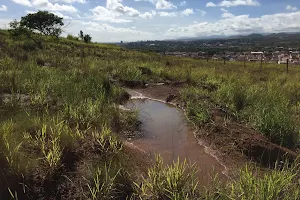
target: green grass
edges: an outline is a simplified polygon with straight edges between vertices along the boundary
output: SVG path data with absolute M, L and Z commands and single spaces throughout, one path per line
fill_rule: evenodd
M 73 193 L 82 194 L 81 198 L 100 199 L 130 199 L 271 199 L 292 199 L 299 194 L 298 168 L 295 166 L 276 169 L 262 176 L 254 173 L 255 169 L 244 168 L 237 178 L 227 184 L 221 185 L 216 182 L 207 190 L 203 190 L 202 184 L 197 182 L 196 166 L 177 161 L 166 167 L 161 159 L 157 157 L 157 164 L 148 170 L 141 180 L 133 178 L 137 173 L 131 165 L 135 165 L 134 160 L 124 164 L 125 148 L 120 139 L 128 132 L 136 128 L 137 113 L 126 112 L 118 109 L 118 105 L 126 99 L 126 92 L 117 84 L 112 84 L 110 80 L 132 80 L 152 82 L 171 81 L 184 81 L 188 83 L 181 91 L 180 98 L 185 102 L 188 117 L 200 127 L 213 123 L 212 112 L 216 105 L 228 110 L 240 121 L 246 122 L 275 143 L 294 148 L 299 145 L 300 103 L 300 67 L 291 65 L 290 74 L 284 74 L 285 70 L 282 66 L 271 64 L 264 64 L 262 71 L 257 63 L 250 63 L 244 68 L 242 63 L 235 62 L 224 65 L 220 62 L 212 61 L 208 62 L 194 59 L 166 57 L 152 53 L 145 53 L 123 49 L 115 45 L 101 44 L 89 44 L 64 38 L 57 40 L 43 37 L 43 49 L 37 48 L 35 44 L 27 40 L 10 38 L 6 31 L 0 30 L 0 39 L 0 157 L 1 171 L 0 182 L 2 187 L 0 193 L 4 198 L 36 199 L 36 171 L 47 181 L 63 176 L 70 176 L 71 183 L 75 184 Z M 151 69 L 151 75 L 143 74 L 139 67 Z M 55 192 L 61 186 L 59 180 L 53 185 Z M 46 192 L 41 195 L 45 198 L 52 198 L 51 194 Z M 20 184 L 26 185 L 25 196 Z M 70 161 L 66 158 L 73 157 Z

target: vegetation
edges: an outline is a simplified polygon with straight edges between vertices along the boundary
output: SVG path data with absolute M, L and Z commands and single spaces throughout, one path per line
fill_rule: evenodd
M 82 30 L 80 30 L 79 37 L 80 39 L 86 43 L 90 43 L 92 38 L 89 34 L 84 34 Z
M 20 22 L 20 26 L 28 29 L 31 31 L 37 31 L 42 34 L 45 35 L 58 37 L 62 32 L 62 27 L 64 24 L 62 20 L 64 19 L 46 11 L 39 11 L 36 13 L 31 13 L 26 16 L 22 17 Z
M 129 81 L 152 82 L 185 82 L 181 88 L 180 99 L 184 102 L 189 118 L 200 128 L 215 124 L 214 111 L 218 108 L 226 113 L 225 118 L 252 127 L 271 141 L 296 151 L 299 146 L 300 102 L 300 67 L 292 66 L 289 74 L 284 74 L 285 70 L 279 66 L 270 64 L 261 69 L 259 64 L 254 63 L 244 68 L 242 63 L 233 63 L 225 66 L 220 62 L 208 62 L 199 60 L 165 57 L 156 54 L 131 51 L 112 45 L 86 43 L 70 37 L 55 41 L 43 35 L 44 49 L 38 49 L 36 44 L 30 39 L 12 37 L 7 31 L 0 31 L 0 164 L 1 168 L 0 179 L 0 196 L 6 199 L 54 199 L 59 197 L 63 199 L 218 199 L 267 199 L 271 200 L 284 199 L 296 199 L 300 196 L 299 165 L 297 161 L 293 164 L 287 164 L 266 172 L 261 172 L 256 168 L 246 167 L 228 183 L 220 183 L 217 179 L 208 187 L 204 188 L 204 184 L 197 181 L 197 167 L 178 160 L 169 166 L 164 164 L 161 158 L 157 157 L 156 165 L 148 168 L 147 173 L 137 167 L 121 139 L 137 120 L 133 113 L 121 110 L 117 106 L 129 97 L 119 84 L 113 84 L 117 78 L 118 83 Z M 149 69 L 151 73 L 142 73 L 141 67 Z M 15 23 L 16 27 L 23 28 L 22 24 Z

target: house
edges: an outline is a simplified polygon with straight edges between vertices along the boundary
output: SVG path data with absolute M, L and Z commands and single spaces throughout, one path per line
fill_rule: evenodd
M 293 63 L 292 55 L 290 54 L 282 54 L 278 56 L 278 64 L 287 64 L 287 61 L 290 61 L 288 62 Z

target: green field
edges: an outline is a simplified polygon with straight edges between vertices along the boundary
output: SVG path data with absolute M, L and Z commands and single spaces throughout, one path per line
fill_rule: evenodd
M 163 165 L 159 156 L 155 166 L 139 166 L 122 142 L 128 132 L 136 130 L 137 113 L 120 110 L 118 106 L 129 98 L 121 84 L 127 81 L 134 81 L 138 83 L 181 82 L 179 99 L 183 102 L 189 118 L 201 129 L 206 130 L 216 123 L 211 112 L 217 107 L 227 111 L 223 121 L 233 121 L 246 127 L 250 127 L 271 143 L 282 146 L 299 155 L 300 138 L 300 66 L 291 66 L 287 74 L 285 66 L 266 64 L 261 69 L 259 63 L 249 63 L 244 67 L 243 63 L 233 62 L 227 63 L 170 57 L 166 57 L 153 53 L 144 53 L 125 49 L 117 46 L 82 42 L 65 39 L 42 38 L 44 48 L 39 48 L 35 43 L 24 38 L 11 38 L 7 31 L 0 31 L 0 194 L 3 199 L 170 199 L 229 199 L 256 200 L 299 199 L 300 193 L 299 163 L 275 164 L 275 169 L 263 169 L 264 173 L 257 172 L 261 166 L 259 162 L 255 168 L 252 163 L 241 167 L 240 172 L 225 183 L 214 179 L 209 187 L 204 188 L 194 175 L 196 168 L 180 161 L 170 166 Z M 150 69 L 152 74 L 143 74 L 139 67 Z

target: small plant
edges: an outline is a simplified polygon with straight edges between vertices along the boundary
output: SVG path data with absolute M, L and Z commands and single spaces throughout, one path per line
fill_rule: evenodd
M 156 163 L 154 167 L 148 169 L 148 177 L 144 179 L 142 185 L 136 184 L 140 199 L 148 198 L 153 199 L 166 199 L 170 200 L 197 199 L 197 192 L 198 182 L 196 179 L 196 169 L 195 165 L 188 165 L 186 160 L 181 163 L 179 159 L 171 165 L 164 167 L 162 158 L 160 156 L 156 156 Z
M 223 195 L 225 199 L 248 200 L 276 200 L 280 199 L 285 200 L 298 200 L 300 193 L 300 184 L 298 175 L 299 171 L 299 166 L 295 164 L 291 168 L 286 165 L 281 169 L 276 169 L 266 174 L 261 177 L 253 173 L 253 169 L 247 166 L 240 171 L 240 178 L 232 183 L 228 189 L 227 195 Z
M 43 154 L 46 161 L 50 167 L 56 167 L 60 160 L 62 155 L 62 151 L 60 147 L 60 134 L 55 133 L 54 130 L 55 129 L 50 128 L 51 130 L 51 132 L 48 136 L 47 131 L 47 125 L 44 124 L 39 135 L 37 136 L 37 140 L 39 143 L 42 153 Z
M 94 200 L 98 199 L 105 200 L 112 199 L 117 196 L 118 191 L 117 186 L 118 188 L 117 180 L 119 175 L 120 177 L 121 171 L 123 169 L 119 168 L 115 173 L 112 169 L 111 162 L 109 165 L 105 164 L 104 169 L 102 169 L 98 167 L 95 172 L 93 176 L 93 180 L 92 182 L 87 184 L 90 193 L 89 194 L 90 198 Z
M 96 140 L 97 143 L 100 151 L 106 154 L 110 154 L 109 153 L 113 154 L 117 154 L 121 151 L 123 146 L 121 141 L 119 140 L 112 134 L 110 129 L 105 126 L 102 127 L 102 131 L 101 133 L 93 132 L 93 135 Z
M 199 103 L 199 104 L 191 102 L 188 102 L 187 105 L 187 113 L 190 119 L 192 120 L 199 125 L 204 125 L 202 124 L 209 123 L 211 121 L 211 117 L 208 109 L 210 109 L 204 104 L 206 103 Z
M 13 138 L 15 137 L 14 123 L 11 121 L 7 121 L 2 124 L 2 128 L 1 133 L 2 131 L 2 136 L 1 141 L 2 139 L 3 147 L 5 149 L 2 150 L 6 160 L 10 168 L 17 172 L 19 171 L 20 167 L 21 156 L 20 149 L 22 142 L 18 142 L 17 138 Z

